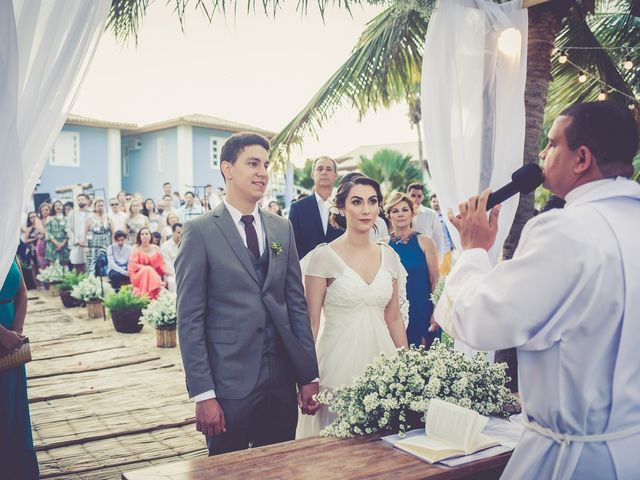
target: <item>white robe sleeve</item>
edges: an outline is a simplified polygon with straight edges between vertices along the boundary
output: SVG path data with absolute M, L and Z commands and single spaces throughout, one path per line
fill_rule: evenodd
M 472 249 L 464 251 L 446 280 L 445 288 L 435 311 L 435 319 L 448 334 L 477 350 L 493 350 L 517 347 L 526 350 L 543 350 L 560 341 L 564 333 L 575 326 L 580 319 L 572 313 L 571 306 L 575 302 L 585 302 L 580 283 L 592 278 L 603 264 L 598 251 L 589 244 L 581 241 L 581 235 L 590 234 L 586 228 L 567 217 L 548 212 L 527 223 L 513 259 L 501 262 L 493 268 L 486 250 Z M 575 255 L 576 249 L 589 249 L 579 255 Z

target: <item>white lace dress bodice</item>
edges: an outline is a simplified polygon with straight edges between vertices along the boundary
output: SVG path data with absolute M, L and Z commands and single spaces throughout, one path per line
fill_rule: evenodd
M 343 260 L 328 244 L 320 245 L 302 260 L 303 275 L 334 279 L 327 289 L 323 306 L 324 317 L 316 346 L 320 378 L 320 390 L 334 389 L 351 384 L 354 378 L 362 374 L 365 368 L 380 353 L 395 355 L 396 349 L 384 318 L 385 309 L 393 295 L 394 280 L 398 281 L 399 298 L 405 299 L 404 286 L 406 282 L 406 273 L 396 253 L 385 244 L 380 243 L 380 267 L 369 285 L 352 269 Z M 333 416 L 324 405 L 315 416 L 299 415 L 296 438 L 303 438 L 316 435 L 333 420 Z

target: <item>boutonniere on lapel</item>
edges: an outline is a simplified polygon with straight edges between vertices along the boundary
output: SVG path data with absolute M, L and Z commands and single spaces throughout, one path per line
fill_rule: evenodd
M 283 249 L 281 244 L 280 241 L 279 241 L 275 240 L 277 241 L 272 241 L 270 245 L 271 250 L 278 256 L 283 253 Z

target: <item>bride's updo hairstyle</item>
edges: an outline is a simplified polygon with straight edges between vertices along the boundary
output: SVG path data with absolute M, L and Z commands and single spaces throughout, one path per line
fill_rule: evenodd
M 358 172 L 352 172 L 343 177 L 339 184 L 337 193 L 334 199 L 334 205 L 331 209 L 329 221 L 334 228 L 346 229 L 346 218 L 338 211 L 345 208 L 347 198 L 352 188 L 356 185 L 366 185 L 370 186 L 374 189 L 378 201 L 378 205 L 382 208 L 382 195 L 380 186 L 378 182 Z

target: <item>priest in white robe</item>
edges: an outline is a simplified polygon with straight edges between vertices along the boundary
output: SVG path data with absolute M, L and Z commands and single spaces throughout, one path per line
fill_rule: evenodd
M 527 223 L 513 258 L 493 267 L 486 252 L 495 241 L 499 207 L 494 208 L 488 219 L 485 213 L 488 191 L 460 206 L 460 217 L 448 216 L 459 232 L 464 250 L 446 281 L 446 285 L 435 312 L 435 319 L 448 334 L 481 351 L 517 347 L 519 367 L 519 390 L 528 426 L 503 474 L 505 479 L 625 479 L 640 478 L 640 237 L 640 185 L 628 179 L 633 172 L 632 161 L 638 147 L 637 125 L 627 109 L 610 102 L 594 102 L 570 106 L 556 119 L 548 135 L 548 145 L 540 155 L 543 162 L 544 185 L 567 203 L 564 209 L 545 212 Z

